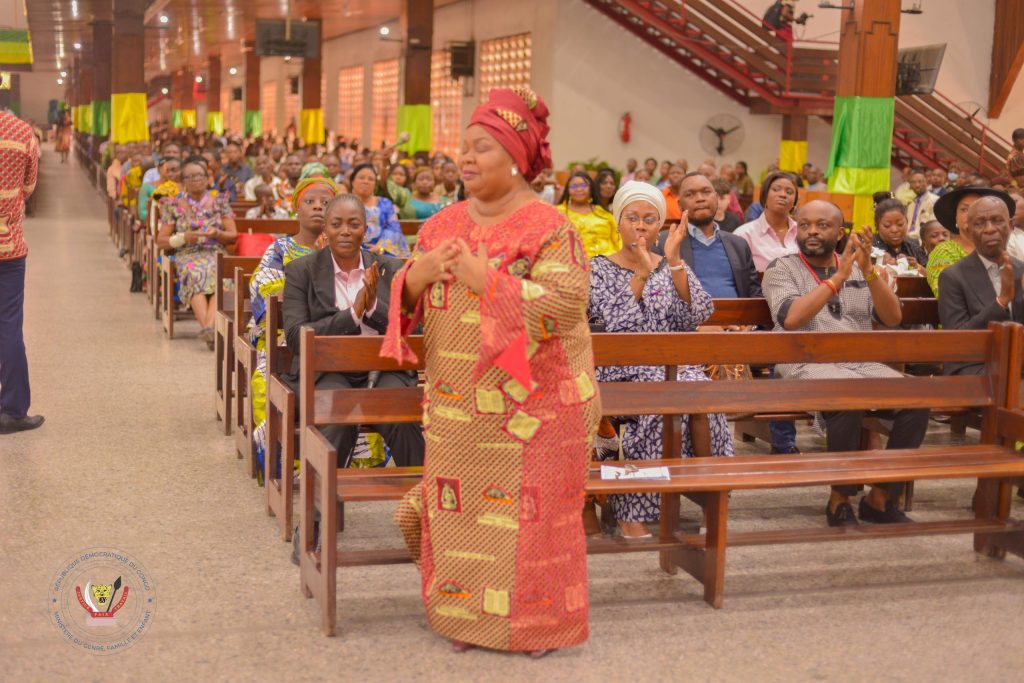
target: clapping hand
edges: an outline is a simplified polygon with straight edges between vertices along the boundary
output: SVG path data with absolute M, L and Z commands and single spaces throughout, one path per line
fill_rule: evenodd
M 1006 308 L 1015 296 L 1016 283 L 1014 279 L 1013 266 L 1009 254 L 1004 251 L 999 260 L 1000 289 L 1000 293 L 997 299 L 999 305 Z M 1022 278 L 1022 286 L 1024 286 L 1024 278 Z
M 374 262 L 365 272 L 363 280 L 363 287 L 360 293 L 362 304 L 362 314 L 371 309 L 377 297 L 377 289 L 380 278 L 380 271 L 378 262 Z
M 688 227 L 688 212 L 684 211 L 678 224 L 670 226 L 664 246 L 664 253 L 670 264 L 674 265 L 677 264 L 680 258 L 679 253 L 680 248 L 687 235 Z
M 855 257 L 857 265 L 861 271 L 862 275 L 867 276 L 871 271 L 873 267 L 871 259 L 871 246 L 873 239 L 872 230 L 867 227 L 863 227 L 858 231 L 851 230 L 849 241 L 855 241 L 856 248 Z
M 481 241 L 475 254 L 464 240 L 460 238 L 457 241 L 458 254 L 451 269 L 453 275 L 475 293 L 479 295 L 483 293 L 486 286 L 488 263 L 488 254 L 486 245 Z

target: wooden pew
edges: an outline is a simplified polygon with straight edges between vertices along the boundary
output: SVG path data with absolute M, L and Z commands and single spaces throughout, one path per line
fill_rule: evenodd
M 1024 524 L 1009 518 L 1010 480 L 1024 475 L 1024 459 L 1012 448 L 1015 440 L 1024 439 L 1024 412 L 1008 409 L 1018 404 L 1023 332 L 1018 324 L 993 324 L 985 331 L 901 331 L 830 333 L 595 334 L 593 338 L 596 365 L 665 365 L 670 372 L 678 364 L 773 364 L 803 362 L 985 362 L 987 372 L 983 376 L 832 380 L 745 380 L 699 383 L 676 383 L 671 373 L 663 383 L 600 383 L 602 414 L 613 416 L 664 414 L 664 461 L 634 463 L 642 467 L 667 465 L 672 473 L 670 481 L 602 480 L 595 464 L 585 490 L 594 495 L 651 491 L 661 495 L 662 522 L 659 538 L 629 543 L 605 538 L 588 540 L 589 553 L 658 551 L 662 570 L 674 574 L 680 567 L 703 583 L 705 600 L 715 608 L 722 607 L 726 546 L 891 538 L 909 535 L 971 533 L 976 551 L 999 559 L 1009 552 L 1024 557 Z M 301 333 L 300 417 L 302 468 L 300 491 L 302 510 L 300 545 L 301 587 L 305 596 L 317 598 L 325 634 L 334 635 L 336 612 L 336 570 L 340 566 L 409 562 L 405 549 L 337 552 L 337 503 L 397 499 L 420 482 L 421 469 L 337 470 L 337 455 L 317 426 L 420 422 L 422 388 L 315 390 L 316 373 L 400 369 L 392 360 L 379 358 L 380 337 L 318 337 L 308 328 Z M 680 436 L 676 416 L 706 419 L 706 412 L 811 411 L 824 406 L 834 410 L 979 407 L 984 415 L 980 444 L 916 450 L 678 459 Z M 978 479 L 974 519 L 835 529 L 824 527 L 727 533 L 729 493 L 734 490 L 946 478 Z M 704 493 L 706 534 L 683 534 L 677 528 L 680 494 Z M 323 547 L 318 553 L 312 523 L 315 508 L 320 510 Z M 424 358 L 422 338 L 410 341 L 419 358 Z M 713 455 L 706 446 L 694 442 L 697 456 Z
M 234 271 L 234 334 L 231 340 L 234 350 L 234 394 L 235 410 L 234 435 L 238 459 L 248 460 L 250 476 L 256 478 L 256 464 L 253 440 L 253 416 L 250 398 L 250 384 L 253 371 L 256 365 L 256 351 L 245 334 L 246 325 L 251 313 L 251 300 L 249 286 L 252 274 L 245 274 L 242 268 L 236 267 Z
M 298 233 L 298 219 L 256 219 L 236 218 L 235 222 L 238 233 L 261 234 L 294 235 Z
M 230 204 L 231 208 L 237 220 L 245 217 L 245 215 L 248 210 L 257 206 L 259 202 L 251 200 L 239 200 Z
M 235 296 L 225 296 L 224 285 L 226 280 L 234 284 L 233 276 L 236 268 L 241 268 L 243 275 L 251 275 L 260 262 L 260 258 L 229 256 L 218 253 L 216 265 L 216 286 L 214 298 L 214 304 L 216 312 L 214 321 L 215 339 L 214 344 L 216 373 L 215 386 L 215 407 L 217 419 L 223 422 L 225 436 L 230 436 L 232 431 L 233 386 L 232 381 L 235 363 L 234 354 L 234 312 Z
M 284 481 L 278 480 L 278 472 L 292 472 L 295 460 L 297 436 L 295 420 L 295 395 L 279 375 L 291 365 L 291 355 L 283 344 L 268 345 L 267 410 L 268 419 L 267 430 L 268 453 L 264 465 L 264 479 L 266 490 L 268 514 L 277 517 L 282 540 L 289 541 L 294 527 L 291 482 L 290 478 Z M 714 301 L 715 311 L 706 324 L 711 326 L 754 325 L 769 329 L 774 326 L 767 303 L 763 298 L 745 299 L 718 299 Z M 777 414 L 755 413 L 732 415 L 737 436 L 744 441 L 753 441 L 758 438 L 770 443 L 767 426 L 770 420 L 811 420 L 812 416 L 806 412 Z M 920 324 L 937 320 L 937 303 L 933 300 L 904 300 L 904 314 L 909 323 Z M 281 300 L 276 297 L 268 303 L 267 329 L 281 331 Z
M 424 221 L 418 220 L 399 220 L 401 227 L 404 236 L 409 237 L 416 236 Z

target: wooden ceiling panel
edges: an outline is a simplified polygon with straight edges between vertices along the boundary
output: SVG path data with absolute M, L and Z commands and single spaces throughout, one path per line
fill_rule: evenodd
M 202 65 L 209 54 L 222 54 L 225 60 L 241 59 L 243 41 L 254 40 L 256 19 L 283 19 L 290 14 L 292 19 L 322 19 L 324 40 L 398 20 L 402 0 L 153 0 L 146 12 L 146 72 L 148 76 L 177 69 L 188 64 Z M 91 21 L 109 12 L 110 0 L 26 0 L 29 27 L 31 31 L 36 70 L 56 70 L 66 67 L 74 57 L 76 41 L 87 48 L 91 42 Z M 436 7 L 451 4 L 460 0 L 435 0 Z M 161 16 L 167 16 L 167 23 L 160 22 Z

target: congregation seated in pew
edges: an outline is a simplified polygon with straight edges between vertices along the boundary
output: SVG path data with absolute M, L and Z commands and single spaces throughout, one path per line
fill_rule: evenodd
M 1024 262 L 1012 257 L 1006 250 L 1010 232 L 1011 210 L 1015 209 L 1014 200 L 1005 193 L 989 188 L 974 189 L 978 197 L 968 209 L 964 227 L 975 248 L 972 253 L 943 271 L 939 277 L 939 285 L 942 295 L 939 299 L 939 315 L 945 329 L 986 329 L 990 322 L 1007 321 L 1024 322 Z M 946 363 L 945 374 L 984 374 L 984 364 L 958 364 Z
M 282 310 L 285 339 L 293 358 L 292 370 L 281 378 L 297 392 L 300 357 L 299 336 L 301 327 L 310 326 L 320 335 L 382 335 L 386 331 L 392 279 L 403 265 L 398 259 L 363 248 L 367 225 L 362 199 L 353 195 L 341 195 L 332 199 L 324 213 L 324 233 L 328 246 L 291 261 L 284 266 L 284 299 Z M 419 424 L 385 424 L 373 426 L 383 438 L 397 466 L 423 465 L 424 439 Z M 377 375 L 368 373 L 358 374 L 326 373 L 316 381 L 317 389 L 375 386 L 380 387 L 405 387 L 417 385 L 416 372 L 384 372 Z M 334 426 L 321 429 L 336 449 L 339 467 L 348 467 L 357 442 L 358 430 L 353 426 Z M 294 197 L 299 202 L 309 198 L 309 194 L 330 180 L 314 178 L 306 193 L 303 180 L 296 189 Z
M 887 192 L 875 194 L 874 214 L 876 230 L 871 246 L 884 251 L 883 263 L 888 266 L 897 267 L 900 275 L 906 274 L 899 262 L 904 261 L 905 270 L 925 276 L 928 256 L 916 242 L 908 237 L 908 223 L 905 206 Z
M 250 219 L 269 219 L 286 220 L 290 218 L 288 211 L 278 206 L 278 200 L 275 194 L 273 187 L 264 183 L 260 183 L 255 189 L 255 198 L 258 202 L 257 206 L 252 207 L 246 211 L 245 218 Z
M 396 208 L 389 194 L 388 183 L 379 181 L 377 169 L 370 162 L 355 166 L 350 176 L 350 183 L 352 194 L 359 198 L 364 207 L 366 225 L 364 242 L 368 248 L 378 253 L 400 258 L 408 258 L 410 254 L 408 244 L 401 229 Z
M 212 351 L 214 342 L 213 322 L 216 311 L 210 300 L 216 290 L 216 254 L 225 251 L 225 245 L 234 243 L 238 239 L 232 211 L 225 197 L 212 195 L 207 186 L 208 176 L 207 169 L 200 158 L 190 158 L 184 165 L 182 172 L 184 191 L 181 195 L 164 199 L 161 204 L 161 222 L 156 242 L 160 248 L 174 251 L 174 255 L 177 295 L 183 307 L 192 311 L 201 328 L 199 337 Z M 174 296 L 175 292 L 166 292 L 165 296 Z
M 680 246 L 686 235 L 687 226 L 678 223 L 672 226 L 663 242 L 666 257 L 650 252 L 668 213 L 664 195 L 650 184 L 631 181 L 618 190 L 612 210 L 624 246 L 614 253 L 592 257 L 588 315 L 592 329 L 610 332 L 691 332 L 708 319 L 714 310 L 712 299 L 680 256 Z M 661 516 L 658 494 L 638 493 L 612 496 L 609 501 L 624 538 L 630 539 L 651 537 L 647 524 L 657 522 Z M 662 458 L 663 418 L 659 415 L 644 415 L 622 420 L 627 429 L 621 443 L 626 460 L 649 460 Z M 597 380 L 604 382 L 665 382 L 664 366 L 597 367 Z M 734 455 L 734 448 L 725 414 L 708 415 L 711 453 L 723 456 Z M 693 457 L 696 426 L 684 415 L 681 421 L 681 457 Z M 710 381 L 701 366 L 689 365 L 678 367 L 678 381 Z M 618 440 L 610 439 L 597 443 L 598 459 L 615 459 L 618 454 Z M 590 533 L 601 533 L 591 504 L 584 510 L 584 525 Z
M 982 191 L 986 189 L 972 186 L 957 187 L 935 201 L 934 212 L 936 219 L 950 232 L 950 238 L 934 247 L 930 253 L 926 273 L 927 282 L 936 298 L 940 298 L 939 278 L 943 270 L 955 264 L 973 252 L 975 247 L 968 234 L 967 216 L 970 206 L 982 196 Z
M 870 230 L 850 233 L 842 257 L 835 250 L 842 233 L 843 216 L 841 210 L 830 202 L 815 200 L 803 206 L 797 214 L 799 253 L 776 259 L 766 270 L 762 286 L 778 330 L 838 332 L 869 331 L 875 319 L 886 327 L 897 327 L 902 319 L 900 304 L 886 271 L 875 268 L 870 259 Z M 825 511 L 829 526 L 856 525 L 858 520 L 879 523 L 898 523 L 910 521 L 898 504 L 903 491 L 902 483 L 886 483 L 875 486 L 861 499 L 856 517 L 849 499 L 861 489 L 859 485 L 834 486 Z M 902 373 L 879 363 L 777 364 L 777 377 L 788 379 L 839 379 L 863 377 L 901 377 Z M 859 450 L 865 411 L 850 411 L 822 411 L 828 451 L 836 452 Z M 927 429 L 929 410 L 900 409 L 892 411 L 873 411 L 876 415 L 893 421 L 887 449 L 919 448 Z
M 277 344 L 276 333 L 268 338 L 266 326 L 269 299 L 281 295 L 285 286 L 285 268 L 291 262 L 316 252 L 322 245 L 326 207 L 337 194 L 335 185 L 326 179 L 317 178 L 299 182 L 294 197 L 297 208 L 298 232 L 295 236 L 285 235 L 275 240 L 266 250 L 250 281 L 251 316 L 247 331 L 250 342 L 256 350 L 256 363 L 251 379 L 250 393 L 253 419 L 253 439 L 258 472 L 262 473 L 267 447 L 267 388 L 269 379 L 267 370 L 268 344 Z M 273 208 L 273 194 L 268 185 L 261 185 L 256 189 L 263 205 Z
M 777 258 L 797 252 L 796 235 L 796 222 L 792 215 L 793 210 L 799 198 L 799 191 L 795 177 L 788 173 L 776 171 L 768 175 L 761 187 L 760 196 L 764 202 L 763 210 L 757 218 L 740 226 L 734 233 L 746 241 L 750 249 L 757 271 L 763 273 L 770 263 Z

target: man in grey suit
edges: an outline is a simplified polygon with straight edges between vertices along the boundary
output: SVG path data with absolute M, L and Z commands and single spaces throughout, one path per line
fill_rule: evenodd
M 985 329 L 991 321 L 1009 321 L 1024 322 L 1024 263 L 1010 256 L 1005 250 L 1011 229 L 1010 217 L 1015 209 L 1015 202 L 1005 193 L 986 188 L 971 188 L 971 193 L 983 195 L 968 208 L 967 224 L 968 234 L 975 246 L 975 251 L 941 273 L 939 279 L 939 316 L 944 329 Z M 946 363 L 945 374 L 984 374 L 984 364 L 962 364 Z
M 761 298 L 762 294 L 758 277 L 749 246 L 744 239 L 719 229 L 714 219 L 718 209 L 718 196 L 710 180 L 702 174 L 694 172 L 686 174 L 681 183 L 679 199 L 684 217 L 689 223 L 686 239 L 680 245 L 680 258 L 694 271 L 703 287 L 715 298 Z M 664 245 L 669 231 L 664 230 L 650 251 L 664 256 Z
M 365 230 L 365 211 L 361 203 L 352 195 L 344 195 L 334 200 L 327 210 L 325 232 L 329 247 L 287 263 L 282 316 L 287 345 L 294 358 L 290 373 L 283 375 L 283 379 L 295 390 L 298 384 L 300 331 L 303 326 L 313 327 L 317 335 L 381 335 L 386 331 L 392 279 L 403 265 L 398 259 L 361 249 Z M 387 445 L 397 466 L 416 466 L 424 464 L 424 438 L 419 424 L 381 424 L 375 426 Z M 316 389 L 416 386 L 416 374 L 407 372 L 383 372 L 379 373 L 321 373 L 316 379 Z M 357 428 L 353 426 L 321 427 L 325 437 L 336 447 L 339 467 L 346 467 L 357 440 Z

